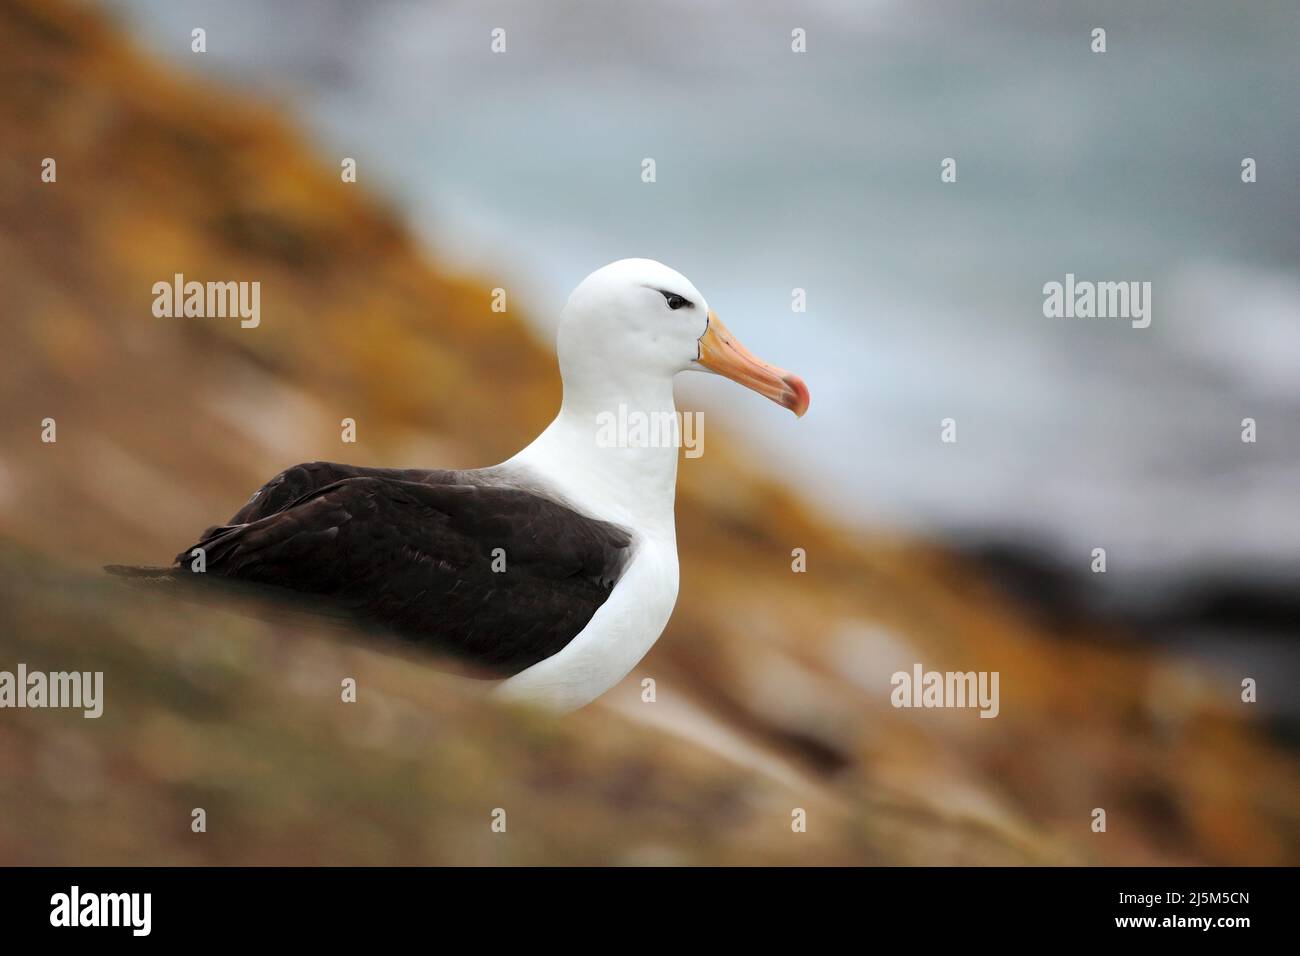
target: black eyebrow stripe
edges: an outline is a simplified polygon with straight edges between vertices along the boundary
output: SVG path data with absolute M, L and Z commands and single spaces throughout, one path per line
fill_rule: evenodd
M 667 299 L 670 296 L 676 296 L 681 299 L 686 303 L 686 307 L 695 308 L 694 302 L 687 297 L 681 294 L 660 288 L 647 285 L 643 287 L 657 291 Z

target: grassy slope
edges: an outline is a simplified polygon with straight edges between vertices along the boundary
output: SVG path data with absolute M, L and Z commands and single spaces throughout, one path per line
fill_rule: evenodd
M 362 184 L 340 184 L 336 158 L 312 156 L 275 115 L 158 70 L 92 18 L 56 3 L 15 0 L 0 7 L 0 55 L 7 94 L 0 99 L 0 530 L 24 549 L 3 552 L 0 664 L 106 670 L 111 698 L 104 719 L 0 711 L 0 861 L 172 862 L 613 861 L 621 860 L 966 862 L 1113 861 L 1296 862 L 1300 857 L 1296 764 L 1265 742 L 1235 699 L 1236 675 L 1194 675 L 1107 641 L 1047 636 L 947 555 L 909 542 L 847 539 L 783 489 L 761 477 L 711 429 L 709 455 L 684 464 L 678 511 L 684 588 L 673 624 L 643 666 L 599 705 L 562 722 L 489 706 L 422 663 L 290 624 L 268 624 L 121 591 L 93 574 L 103 561 L 159 563 L 285 464 L 322 457 L 394 465 L 476 466 L 504 458 L 548 421 L 560 394 L 552 356 L 515 315 L 491 313 L 486 285 L 431 265 Z M 888 675 L 918 659 L 930 667 L 1002 671 L 1002 716 L 898 711 L 887 707 Z M 234 320 L 155 320 L 150 286 L 176 272 L 198 279 L 260 279 L 263 327 L 242 331 Z M 340 674 L 362 679 L 357 705 L 337 701 Z M 486 821 L 497 805 L 509 812 L 508 838 L 493 838 Z M 792 806 L 814 811 L 808 834 L 789 833 Z M 209 809 L 209 834 L 188 833 L 190 807 Z M 797 545 L 809 552 L 809 573 L 791 574 L 788 554 Z M 359 444 L 339 444 L 338 421 L 357 419 Z M 1110 832 L 1090 834 L 1089 812 L 1108 808 Z M 42 157 L 58 158 L 58 183 L 38 182 Z M 39 421 L 57 419 L 58 443 L 39 442 Z M 658 681 L 657 703 L 639 701 L 642 677 Z

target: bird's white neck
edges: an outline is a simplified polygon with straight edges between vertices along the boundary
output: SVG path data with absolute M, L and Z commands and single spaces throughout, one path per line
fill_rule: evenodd
M 624 377 L 617 381 L 598 375 L 581 376 L 575 382 L 566 374 L 564 400 L 556 419 L 529 445 L 506 464 L 525 466 L 554 486 L 575 507 L 597 518 L 617 522 L 641 534 L 674 538 L 673 508 L 679 450 L 674 441 L 678 426 L 671 377 L 648 375 Z

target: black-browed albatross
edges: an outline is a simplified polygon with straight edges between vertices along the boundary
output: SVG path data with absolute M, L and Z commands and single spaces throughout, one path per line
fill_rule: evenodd
M 736 341 L 694 286 L 679 273 L 651 259 L 624 259 L 593 272 L 573 291 L 561 315 L 556 346 L 563 382 L 563 403 L 554 421 L 527 447 L 500 465 L 477 470 L 388 469 L 317 462 L 290 467 L 265 484 L 226 524 L 210 528 L 167 569 L 109 567 L 120 576 L 194 579 L 193 548 L 203 548 L 206 575 L 296 591 L 503 677 L 498 694 L 567 710 L 583 706 L 619 682 L 651 648 L 668 621 L 679 590 L 673 502 L 679 449 L 669 442 L 628 441 L 618 448 L 599 438 L 601 420 L 623 408 L 656 420 L 675 415 L 673 376 L 694 368 L 722 374 L 803 416 L 810 398 L 802 379 L 759 360 Z

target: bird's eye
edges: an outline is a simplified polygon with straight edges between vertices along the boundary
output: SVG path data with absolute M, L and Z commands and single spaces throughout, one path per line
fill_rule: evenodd
M 670 310 L 677 310 L 685 307 L 689 308 L 693 308 L 693 303 L 678 294 L 662 291 L 661 292 L 664 296 Z

